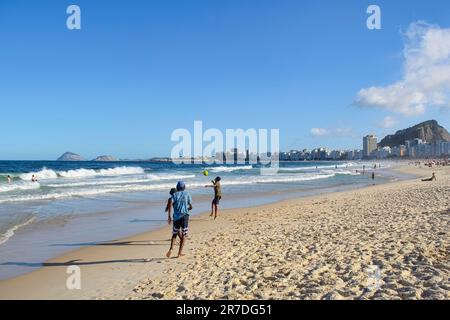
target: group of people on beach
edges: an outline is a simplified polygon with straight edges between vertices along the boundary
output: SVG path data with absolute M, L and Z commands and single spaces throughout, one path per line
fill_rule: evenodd
M 450 165 L 450 160 L 448 159 L 441 159 L 437 160 L 427 160 L 423 162 L 423 165 L 430 168 L 434 167 L 438 167 L 442 166 L 442 167 Z M 417 166 L 421 168 L 422 166 L 422 161 L 416 161 L 414 162 L 410 162 L 409 165 L 415 165 L 417 168 Z
M 186 191 L 186 184 L 182 181 L 178 181 L 176 188 L 172 188 L 170 191 L 170 197 L 167 202 L 165 210 L 168 215 L 168 224 L 172 226 L 172 236 L 169 251 L 165 254 L 169 259 L 171 255 L 174 247 L 177 236 L 180 240 L 177 258 L 183 256 L 182 251 L 188 234 L 189 216 L 189 212 L 193 209 L 192 202 L 192 197 L 189 192 Z M 211 204 L 211 210 L 210 217 L 214 216 L 215 220 L 218 216 L 218 208 L 222 196 L 221 187 L 221 177 L 217 177 L 212 181 L 212 185 L 205 185 L 205 187 L 210 187 L 214 188 L 214 197 Z

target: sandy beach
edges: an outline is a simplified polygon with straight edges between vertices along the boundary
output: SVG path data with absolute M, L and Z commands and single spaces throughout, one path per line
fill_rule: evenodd
M 170 227 L 115 241 L 105 242 L 73 251 L 45 262 L 41 269 L 18 277 L 0 282 L 0 299 L 320 299 L 450 299 L 450 168 L 427 168 L 403 167 L 402 171 L 416 174 L 419 178 L 348 191 L 290 200 L 259 207 L 225 210 L 215 222 L 205 214 L 191 218 L 190 235 L 186 245 L 186 257 L 165 259 L 169 243 Z M 80 290 L 67 290 L 67 267 L 72 265 L 80 266 L 82 286 Z M 420 178 L 429 177 L 435 170 L 438 181 L 422 182 Z

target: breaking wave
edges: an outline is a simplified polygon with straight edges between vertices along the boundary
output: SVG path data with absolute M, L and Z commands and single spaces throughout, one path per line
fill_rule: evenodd
M 231 172 L 241 170 L 250 170 L 254 168 L 250 165 L 246 165 L 248 166 L 239 166 L 229 167 L 225 166 L 213 167 L 209 169 L 210 171 L 215 172 Z
M 42 180 L 57 179 L 58 177 L 67 178 L 80 178 L 102 176 L 116 176 L 125 175 L 140 174 L 144 174 L 144 169 L 139 167 L 117 167 L 115 168 L 101 169 L 97 170 L 91 169 L 83 169 L 85 168 L 63 171 L 55 171 L 50 169 L 44 168 L 36 172 L 24 173 L 19 176 L 21 180 L 31 180 L 33 174 L 38 180 Z

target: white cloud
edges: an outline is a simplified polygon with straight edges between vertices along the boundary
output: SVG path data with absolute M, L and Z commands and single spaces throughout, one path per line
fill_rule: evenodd
M 338 128 L 334 129 L 316 128 L 312 128 L 310 131 L 311 135 L 315 137 L 322 137 L 334 135 L 335 136 L 346 136 L 352 133 L 352 129 L 350 128 Z
M 310 131 L 311 134 L 316 137 L 321 137 L 329 135 L 330 133 L 327 129 L 321 128 L 312 128 Z
M 379 124 L 380 127 L 385 128 L 391 128 L 397 124 L 397 122 L 394 118 L 390 116 L 386 116 Z
M 429 106 L 450 107 L 450 29 L 441 28 L 435 25 L 431 25 L 424 22 L 415 22 L 410 25 L 405 35 L 405 44 L 403 52 L 404 58 L 404 74 L 402 79 L 392 84 L 382 87 L 371 87 L 362 89 L 358 92 L 355 104 L 359 106 L 383 108 L 392 112 L 408 116 L 424 113 Z
M 352 132 L 352 128 L 336 128 L 336 130 L 335 130 L 338 135 L 347 135 L 351 133 Z

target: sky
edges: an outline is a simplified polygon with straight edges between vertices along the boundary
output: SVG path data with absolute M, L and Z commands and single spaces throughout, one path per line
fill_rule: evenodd
M 107 154 L 121 158 L 138 159 L 169 155 L 174 144 L 169 138 L 175 129 L 184 128 L 192 131 L 194 120 L 202 120 L 204 129 L 279 129 L 281 150 L 323 147 L 345 149 L 362 148 L 362 136 L 371 133 L 382 136 L 432 118 L 450 130 L 450 19 L 450 2 L 446 0 L 415 1 L 405 0 L 390 1 L 206 0 L 184 1 L 167 0 L 133 1 L 44 0 L 40 1 L 0 0 L 0 160 L 26 160 L 55 159 L 68 150 L 89 158 Z M 372 3 L 381 8 L 381 30 L 369 30 L 366 25 L 367 8 Z M 68 30 L 66 8 L 73 3 L 81 8 L 81 30 Z

